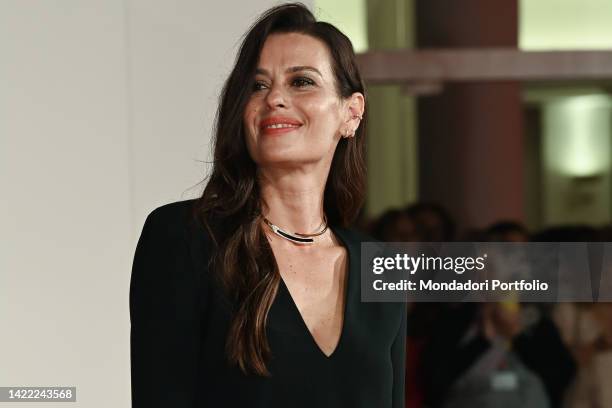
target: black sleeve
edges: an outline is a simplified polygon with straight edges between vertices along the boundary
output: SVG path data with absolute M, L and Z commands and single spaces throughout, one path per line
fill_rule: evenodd
M 131 277 L 129 302 L 131 325 L 131 383 L 133 408 L 190 408 L 194 407 L 200 332 L 198 288 L 189 249 L 186 228 L 175 211 L 160 207 L 148 216 L 136 248 Z
M 393 369 L 393 395 L 392 408 L 405 408 L 405 385 L 406 363 L 406 345 L 407 323 L 407 307 L 405 303 L 401 303 L 402 310 L 401 315 L 401 320 L 399 329 L 395 339 L 392 345 L 391 354 Z

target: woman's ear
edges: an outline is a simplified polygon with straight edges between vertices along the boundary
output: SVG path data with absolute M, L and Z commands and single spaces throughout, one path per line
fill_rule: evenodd
M 343 137 L 354 137 L 356 131 L 359 126 L 362 119 L 365 107 L 365 99 L 362 93 L 358 92 L 355 92 L 347 99 L 346 104 L 346 114 L 344 126 Z

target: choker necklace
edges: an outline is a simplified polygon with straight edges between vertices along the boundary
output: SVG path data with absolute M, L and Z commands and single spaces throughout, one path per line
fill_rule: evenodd
M 297 233 L 292 234 L 287 232 L 282 229 L 269 221 L 266 217 L 263 218 L 265 222 L 275 234 L 285 239 L 298 244 L 313 244 L 315 241 L 313 237 L 319 236 L 323 234 L 327 231 L 328 227 L 326 216 L 324 214 L 323 220 L 321 224 L 322 228 L 320 231 L 311 234 Z

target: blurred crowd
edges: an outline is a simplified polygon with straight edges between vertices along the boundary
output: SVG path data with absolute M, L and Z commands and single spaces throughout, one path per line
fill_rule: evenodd
M 449 407 L 540 407 L 595 408 L 612 407 L 612 303 L 521 303 L 508 301 L 495 303 L 413 303 L 408 305 L 408 326 L 406 392 L 407 407 Z M 388 210 L 377 219 L 361 227 L 378 240 L 389 242 L 450 242 L 454 241 L 495 242 L 577 242 L 612 241 L 612 227 L 596 228 L 584 225 L 562 226 L 531 232 L 518 221 L 501 221 L 481 230 L 458 231 L 452 217 L 440 205 L 419 203 L 404 208 Z

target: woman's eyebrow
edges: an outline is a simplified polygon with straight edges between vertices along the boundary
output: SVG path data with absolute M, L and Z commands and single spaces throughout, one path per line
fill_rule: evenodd
M 322 76 L 321 72 L 317 69 L 313 67 L 309 66 L 295 66 L 287 69 L 286 72 L 293 73 L 303 71 L 310 71 L 315 73 L 322 77 Z
M 269 72 L 266 70 L 262 68 L 256 68 L 255 73 L 259 75 L 270 76 Z
M 315 73 L 322 77 L 324 77 L 323 76 L 319 70 L 313 67 L 309 66 L 293 66 L 295 67 L 290 67 L 286 69 L 287 74 L 288 73 L 292 73 L 304 71 L 310 71 Z M 255 73 L 259 75 L 262 75 L 270 77 L 271 76 L 269 72 L 265 69 L 261 68 L 256 68 Z

